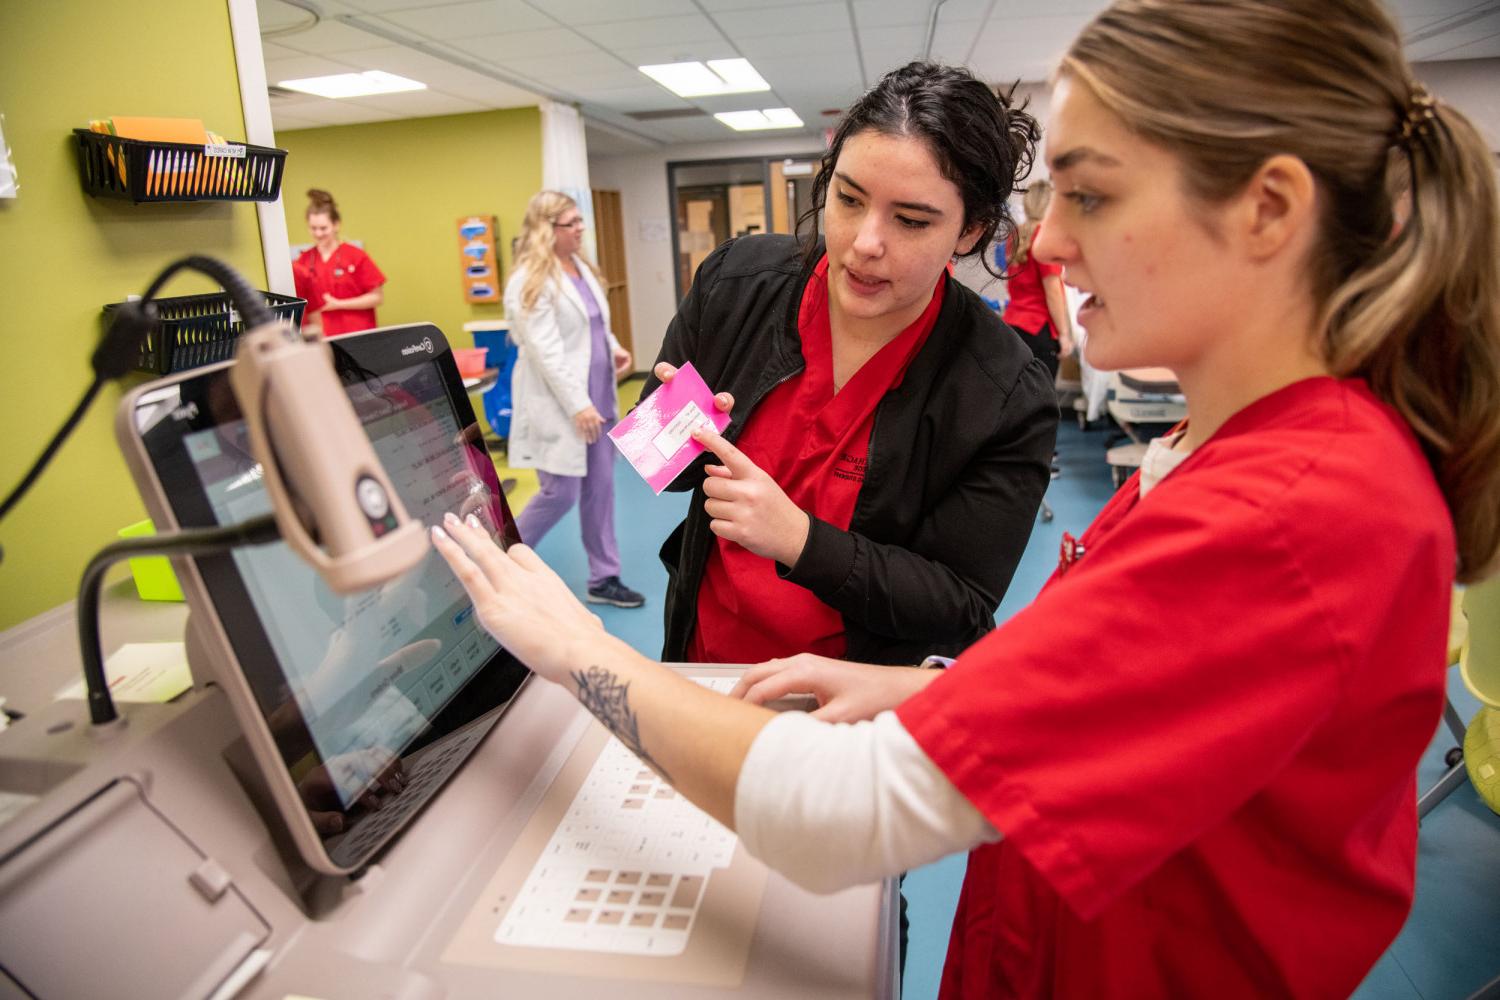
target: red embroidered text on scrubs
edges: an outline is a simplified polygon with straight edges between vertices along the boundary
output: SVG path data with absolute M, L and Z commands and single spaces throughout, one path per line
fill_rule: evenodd
M 861 367 L 841 390 L 834 394 L 831 332 L 827 294 L 827 256 L 817 265 L 804 290 L 797 320 L 806 368 L 770 392 L 753 413 L 736 445 L 779 484 L 796 506 L 839 529 L 848 530 L 864 475 L 875 411 L 882 397 L 899 383 L 934 326 L 942 304 L 946 274 L 940 277 L 927 307 L 917 319 Z M 773 561 L 753 554 L 735 543 L 717 539 L 710 551 L 698 596 L 696 628 L 687 652 L 693 662 L 755 662 L 805 651 L 840 657 L 846 647 L 842 616 L 803 587 L 779 578 Z

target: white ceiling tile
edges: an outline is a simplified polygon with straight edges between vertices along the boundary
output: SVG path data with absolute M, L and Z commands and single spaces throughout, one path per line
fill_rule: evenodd
M 531 56 L 506 60 L 497 64 L 500 68 L 512 70 L 535 79 L 553 81 L 566 90 L 575 91 L 584 84 L 571 85 L 564 82 L 571 80 L 579 81 L 604 77 L 619 77 L 623 82 L 597 85 L 617 87 L 638 85 L 641 74 L 612 55 L 600 50 L 576 53 L 563 60 L 548 56 Z
M 914 46 L 870 48 L 862 45 L 863 61 L 871 87 L 887 73 L 903 66 L 917 58 L 919 54 L 920 43 Z
M 342 59 L 363 69 L 380 69 L 421 81 L 430 87 L 482 103 L 489 107 L 516 107 L 536 104 L 536 96 L 530 91 L 512 86 L 493 78 L 420 51 L 400 46 L 391 46 L 366 52 L 345 54 Z
M 313 18 L 309 12 L 280 0 L 261 0 L 256 9 L 259 27 L 262 32 L 273 31 L 280 29 L 290 28 L 309 23 Z
M 528 0 L 532 6 L 545 12 L 563 24 L 585 25 L 639 18 L 660 17 L 678 15 L 696 15 L 700 10 L 692 0 L 632 0 L 628 3 L 602 3 L 597 0 Z
M 713 19 L 727 36 L 735 40 L 770 35 L 781 37 L 791 33 L 810 31 L 850 30 L 849 12 L 846 4 L 824 2 L 793 6 L 762 8 L 753 10 L 725 11 L 712 14 Z
M 656 86 L 612 89 L 590 89 L 582 95 L 591 105 L 595 105 L 624 113 L 638 111 L 680 109 L 692 107 L 688 102 Z
M 337 21 L 326 19 L 309 30 L 292 35 L 280 36 L 275 40 L 278 45 L 308 54 L 332 54 L 388 46 L 391 42 L 381 37 Z
M 1442 61 L 1491 58 L 1500 57 L 1500 32 L 1492 35 L 1437 52 L 1427 58 L 1434 61 Z M 1496 81 L 1496 91 L 1500 93 L 1500 80 Z
M 892 49 L 900 49 L 911 55 L 919 54 L 925 39 L 925 26 L 883 26 L 869 29 L 861 27 L 858 34 L 861 47 L 867 51 L 884 51 Z
M 740 58 L 744 53 L 728 41 L 720 39 L 703 43 L 635 46 L 613 46 L 611 50 L 633 66 L 651 65 L 684 61 L 706 61 L 712 59 Z
M 581 33 L 603 46 L 618 47 L 633 47 L 722 42 L 724 36 L 701 14 L 668 18 L 644 18 L 635 20 L 593 24 L 579 28 Z
M 285 80 L 300 79 L 353 72 L 357 72 L 361 67 L 345 59 L 332 59 L 319 56 L 299 55 L 289 59 L 267 60 L 265 64 L 266 78 L 269 83 L 275 84 Z
M 1453 58 L 1446 53 L 1478 42 L 1482 42 L 1500 33 L 1500 6 L 1478 17 L 1453 18 L 1438 18 L 1408 33 L 1407 55 L 1410 59 Z
M 786 0 L 697 0 L 702 8 L 712 14 L 722 11 L 752 10 L 786 6 Z
M 558 27 L 553 18 L 539 12 L 520 0 L 471 0 L 471 2 L 456 3 L 414 11 L 400 11 L 384 14 L 382 20 L 433 39 L 441 40 L 471 38 L 482 35 L 540 30 Z
M 801 32 L 789 35 L 749 38 L 738 41 L 740 48 L 765 77 L 765 71 L 762 66 L 777 63 L 785 63 L 788 57 L 822 56 L 833 53 L 853 57 L 854 41 L 852 33 L 847 29 L 835 31 Z M 807 59 L 801 59 L 800 63 L 806 68 Z
M 473 56 L 503 64 L 506 60 L 550 56 L 569 56 L 575 53 L 598 51 L 596 43 L 567 28 L 555 28 L 541 31 L 520 31 L 448 40 L 449 45 Z
M 1109 0 L 1049 0 L 1039 3 L 1034 0 L 996 0 L 991 16 L 991 21 L 1025 20 L 1051 16 L 1079 16 L 1084 23 L 1109 6 Z M 943 10 L 946 17 L 948 10 L 946 5 Z
M 995 82 L 1007 82 L 1015 80 L 1044 81 L 1048 78 L 1073 40 L 1090 19 L 1088 15 L 1077 14 L 1001 20 L 993 19 L 984 27 L 968 64 L 978 75 Z
M 963 65 L 986 23 L 978 20 L 966 20 L 962 21 L 943 19 L 939 23 L 933 35 L 932 45 L 927 57 L 936 62 Z
M 301 57 L 305 54 L 296 50 L 278 45 L 271 41 L 262 39 L 262 58 L 267 61 L 288 59 Z
M 1386 6 L 1399 22 L 1403 24 L 1424 19 L 1442 17 L 1446 18 L 1459 17 L 1473 13 L 1480 13 L 1488 5 L 1482 0 L 1387 0 Z
M 360 105 L 385 111 L 393 118 L 434 116 L 432 115 L 467 113 L 488 110 L 485 104 L 439 91 L 427 90 L 423 91 L 371 96 L 359 99 Z
M 342 12 L 380 14 L 398 11 L 418 10 L 452 4 L 456 0 L 319 0 L 320 5 L 335 15 Z
M 856 21 L 862 33 L 867 28 L 902 27 L 918 27 L 925 30 L 928 16 L 928 6 L 907 0 L 854 0 L 853 7 Z

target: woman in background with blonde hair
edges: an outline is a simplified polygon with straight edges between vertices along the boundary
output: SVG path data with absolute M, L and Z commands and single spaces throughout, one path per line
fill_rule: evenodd
M 1442 717 L 1452 582 L 1488 578 L 1500 568 L 1500 210 L 1493 158 L 1471 123 L 1415 82 L 1394 23 L 1375 0 L 1118 0 L 1087 26 L 1063 59 L 1052 98 L 1046 154 L 1057 193 L 1031 250 L 1089 296 L 1079 314 L 1093 365 L 1171 367 L 1188 401 L 1186 429 L 1162 441 L 1079 540 L 1065 536 L 1057 571 L 1033 603 L 940 670 L 863 666 L 803 656 L 750 669 L 738 688 L 750 703 L 811 691 L 822 704 L 815 716 L 772 712 L 700 689 L 599 630 L 527 548 L 505 551 L 452 519 L 434 540 L 475 599 L 478 619 L 535 671 L 567 687 L 686 796 L 735 829 L 749 852 L 803 884 L 825 891 L 909 869 L 952 851 L 971 850 L 942 984 L 943 997 L 1348 997 L 1397 935 L 1412 904 L 1417 849 L 1416 766 Z M 1411 170 L 1411 208 L 1398 228 L 1387 174 L 1403 160 Z
M 1053 377 L 1057 376 L 1061 356 L 1070 355 L 1075 347 L 1060 265 L 1039 261 L 1032 252 L 1039 225 L 1046 212 L 1053 193 L 1049 180 L 1039 179 L 1029 185 L 1023 196 L 1024 221 L 1007 245 L 1007 264 L 1006 281 L 1009 300 L 1001 318 L 1028 344 L 1034 355 L 1046 364 Z
M 574 504 L 579 504 L 583 543 L 589 560 L 588 601 L 623 607 L 640 607 L 645 597 L 622 584 L 614 524 L 613 447 L 605 437 L 617 415 L 616 377 L 629 371 L 633 360 L 609 329 L 609 307 L 593 266 L 581 253 L 585 222 L 576 202 L 562 193 L 543 190 L 528 205 L 503 302 L 519 352 L 513 375 L 513 411 L 507 458 L 512 467 L 537 469 L 541 488 L 517 517 L 517 527 L 526 543 L 534 547 Z

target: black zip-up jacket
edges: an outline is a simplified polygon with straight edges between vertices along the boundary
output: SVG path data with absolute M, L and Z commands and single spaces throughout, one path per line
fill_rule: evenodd
M 847 532 L 811 516 L 810 536 L 795 566 L 777 566 L 783 578 L 805 587 L 843 616 L 847 636 L 846 659 L 869 663 L 914 664 L 929 654 L 954 655 L 993 628 L 996 610 L 1027 543 L 1049 476 L 1059 414 L 1049 371 L 973 292 L 950 277 L 934 328 L 897 387 L 887 393 L 876 408 L 867 467 Z M 803 266 L 799 244 L 790 236 L 764 235 L 729 241 L 706 258 L 667 332 L 658 361 L 694 364 L 712 390 L 732 392 L 735 403 L 725 437 L 733 442 L 767 393 L 806 367 L 796 323 L 801 294 L 812 270 Z M 695 624 L 698 592 L 713 536 L 701 486 L 706 456 L 680 474 L 670 489 L 694 491 L 689 513 L 660 549 L 669 577 L 665 606 L 664 660 L 683 660 Z M 642 399 L 660 384 L 652 375 L 642 389 Z

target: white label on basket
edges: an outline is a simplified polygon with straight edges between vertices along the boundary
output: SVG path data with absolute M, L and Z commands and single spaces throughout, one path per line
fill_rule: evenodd
M 246 146 L 242 144 L 204 144 L 204 156 L 209 157 L 244 159 L 246 155 Z

